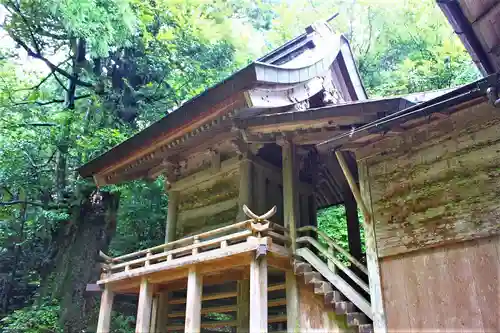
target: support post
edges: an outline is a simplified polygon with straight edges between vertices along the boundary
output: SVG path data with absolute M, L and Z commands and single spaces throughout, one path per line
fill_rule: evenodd
M 251 183 L 255 186 L 254 197 L 255 199 L 253 203 L 258 211 L 258 214 L 262 214 L 269 210 L 273 206 L 267 201 L 266 184 L 266 176 L 264 168 L 261 166 L 255 165 L 254 169 L 256 177 L 254 177 L 254 181 Z
M 283 185 L 283 199 L 285 227 L 289 228 L 289 235 L 291 239 L 291 249 L 295 254 L 296 248 L 296 229 L 299 210 L 298 201 L 298 189 L 297 185 L 298 181 L 298 171 L 296 167 L 296 146 L 290 141 L 286 139 L 282 147 Z M 287 332 L 300 332 L 300 322 L 299 318 L 300 310 L 298 285 L 297 278 L 292 271 L 286 271 L 286 291 L 287 313 Z
M 154 295 L 152 301 L 152 307 L 150 323 L 150 332 L 152 333 L 156 333 L 157 331 L 157 323 L 158 309 L 159 299 L 159 295 Z
M 290 233 L 290 237 L 292 241 L 292 249 L 294 253 L 296 249 L 296 245 L 295 241 L 296 237 L 296 229 L 299 211 L 298 202 L 298 186 L 297 188 L 298 177 L 296 167 L 296 146 L 290 141 L 286 139 L 282 147 L 283 185 L 284 222 Z
M 165 233 L 165 243 L 171 242 L 175 240 L 176 234 L 176 230 L 178 214 L 179 195 L 179 191 L 168 191 L 168 206 L 167 219 Z
M 248 159 L 245 158 L 240 161 L 240 173 L 239 196 L 238 200 L 239 210 L 237 220 L 238 222 L 243 221 L 247 218 L 242 209 L 244 204 L 248 206 L 248 207 L 252 207 L 252 183 L 251 179 L 252 173 L 252 162 Z
M 368 166 L 365 161 L 358 162 L 360 184 L 361 192 L 358 188 L 349 170 L 344 158 L 340 152 L 335 153 L 349 184 L 357 203 L 362 209 L 364 221 L 363 225 L 365 232 L 366 254 L 371 304 L 373 319 L 373 327 L 375 333 L 387 333 L 387 326 L 382 292 L 375 231 L 371 201 L 371 195 Z
M 201 330 L 201 313 L 202 291 L 203 282 L 202 281 L 202 276 L 197 270 L 196 266 L 192 266 L 189 270 L 188 276 L 187 291 L 186 308 L 185 321 L 185 332 L 194 333 L 199 333 Z
M 249 327 L 251 333 L 267 333 L 268 329 L 268 303 L 267 286 L 268 282 L 267 265 L 267 258 L 265 255 L 252 259 L 250 267 L 250 323 Z
M 137 313 L 136 318 L 136 326 L 135 333 L 150 333 L 150 328 L 151 318 L 153 298 L 153 287 L 146 278 L 142 278 L 140 286 L 138 305 Z
M 292 270 L 287 270 L 285 276 L 286 292 L 287 332 L 291 333 L 294 332 L 300 332 L 300 311 L 299 306 L 300 302 L 299 297 L 299 291 L 297 278 Z
M 110 333 L 111 314 L 113 302 L 114 294 L 107 285 L 102 293 L 101 299 L 99 315 L 97 327 L 97 333 Z
M 159 293 L 158 298 L 158 303 L 156 317 L 156 322 L 155 326 L 156 328 L 156 333 L 167 333 L 166 327 L 168 323 L 167 321 L 168 319 L 168 291 L 163 291 Z
M 246 279 L 247 280 L 239 280 L 237 283 L 237 324 L 236 333 L 249 333 L 250 308 L 250 280 Z
M 358 260 L 361 260 L 363 256 L 361 244 L 360 225 L 358 217 L 357 205 L 354 197 L 349 189 L 344 189 L 344 203 L 346 215 L 347 229 L 349 249 L 350 254 Z

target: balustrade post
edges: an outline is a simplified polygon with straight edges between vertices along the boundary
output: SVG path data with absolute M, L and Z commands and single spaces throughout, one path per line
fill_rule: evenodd
M 136 318 L 136 326 L 135 333 L 145 333 L 150 332 L 151 316 L 152 311 L 153 291 L 153 287 L 146 278 L 142 278 L 140 286 L 138 305 L 137 313 Z
M 201 330 L 201 309 L 202 295 L 203 279 L 202 275 L 198 272 L 196 267 L 192 266 L 189 270 L 188 276 L 187 295 L 186 303 L 185 326 L 185 332 L 194 333 L 199 333 Z
M 268 329 L 268 293 L 267 289 L 268 281 L 267 256 L 263 255 L 258 258 L 253 258 L 250 267 L 250 322 L 249 328 L 251 333 L 267 333 Z
M 109 333 L 110 331 L 111 314 L 114 296 L 114 294 L 107 285 L 101 295 L 101 301 L 98 321 L 97 328 L 97 333 Z
M 337 273 L 337 271 L 336 267 L 334 263 L 331 259 L 328 258 L 327 261 L 328 267 L 333 273 Z M 328 254 L 335 256 L 335 251 L 334 247 L 330 244 L 328 246 Z

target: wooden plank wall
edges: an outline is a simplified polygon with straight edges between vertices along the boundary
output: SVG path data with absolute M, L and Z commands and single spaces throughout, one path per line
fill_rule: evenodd
M 374 214 L 376 239 L 382 283 L 383 296 L 389 331 L 414 331 L 446 329 L 463 332 L 500 332 L 499 316 L 500 312 L 499 256 L 500 226 L 500 110 L 483 103 L 457 112 L 421 127 L 404 131 L 401 135 L 392 137 L 356 152 L 356 157 L 367 165 L 366 180 Z
M 389 332 L 428 332 L 432 331 L 473 332 L 500 332 L 500 240 L 498 236 L 488 238 L 462 242 L 456 244 L 385 258 L 380 262 L 383 296 Z
M 320 333 L 327 332 L 331 333 L 338 332 L 346 333 L 352 331 L 352 329 L 347 327 L 345 317 L 336 315 L 332 307 L 324 304 L 323 296 L 315 295 L 312 287 L 303 283 L 302 279 L 299 279 L 300 324 L 300 332 L 309 333 L 315 332 Z

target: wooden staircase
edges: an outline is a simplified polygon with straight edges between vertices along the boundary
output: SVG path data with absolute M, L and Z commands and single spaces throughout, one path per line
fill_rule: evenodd
M 357 290 L 362 289 L 366 290 L 367 286 L 360 288 L 352 287 L 357 283 L 349 279 L 345 279 L 340 275 L 336 273 L 338 269 L 335 264 L 341 265 L 341 271 L 349 270 L 349 276 L 354 273 L 348 268 L 342 265 L 338 262 L 332 263 L 330 259 L 334 255 L 318 242 L 313 242 L 315 248 L 320 255 L 316 255 L 310 248 L 310 237 L 300 237 L 296 240 L 300 244 L 305 244 L 309 245 L 296 250 L 296 255 L 293 264 L 294 273 L 298 276 L 303 276 L 305 283 L 313 286 L 315 294 L 322 296 L 325 304 L 331 306 L 333 311 L 338 315 L 342 315 L 346 316 L 346 322 L 349 327 L 357 328 L 359 333 L 372 333 L 373 331 L 371 308 L 370 304 L 362 294 Z M 307 231 L 315 231 L 329 245 L 334 242 L 330 238 L 313 227 L 307 227 Z M 320 256 L 325 257 L 325 253 L 327 259 L 321 259 Z M 348 258 L 349 261 L 354 260 L 353 258 Z M 356 261 L 356 266 L 361 264 Z

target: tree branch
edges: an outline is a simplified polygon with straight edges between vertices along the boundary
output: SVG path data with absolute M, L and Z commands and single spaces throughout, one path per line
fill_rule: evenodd
M 57 149 L 54 150 L 54 151 L 46 162 L 41 164 L 35 164 L 33 160 L 29 154 L 25 151 L 24 152 L 24 153 L 27 157 L 31 165 L 36 169 L 44 167 L 48 165 L 54 157 L 57 151 Z
M 11 200 L 13 201 L 4 202 L 0 202 L 0 207 L 16 205 L 23 204 L 51 209 L 68 208 L 68 205 L 64 204 L 52 204 L 48 205 L 41 202 L 34 202 L 22 200 Z
M 78 85 L 94 89 L 94 85 L 93 84 L 79 79 L 72 75 L 68 72 L 58 67 L 52 63 L 42 55 L 38 52 L 33 51 L 26 43 L 12 33 L 12 31 L 9 31 L 9 34 L 14 41 L 23 48 L 25 49 L 29 56 L 43 61 L 51 70 L 60 74 L 67 78 L 67 79 L 72 80 Z
M 53 100 L 41 102 L 42 101 L 32 101 L 14 102 L 13 100 L 14 105 L 18 106 L 19 105 L 24 105 L 35 104 L 39 106 L 44 106 L 57 103 L 63 103 L 66 101 L 63 99 L 53 99 Z M 78 96 L 73 99 L 76 100 L 90 97 L 93 95 L 91 94 L 83 94 L 85 95 Z

